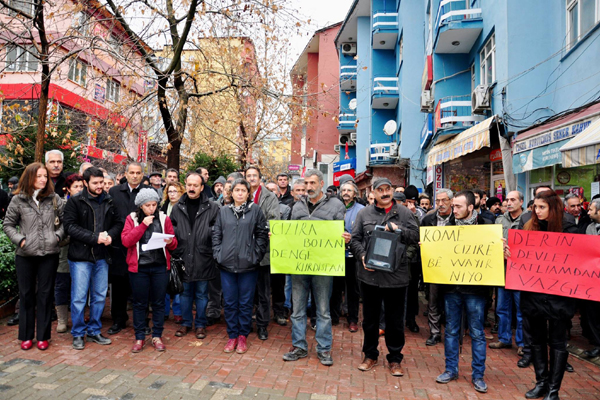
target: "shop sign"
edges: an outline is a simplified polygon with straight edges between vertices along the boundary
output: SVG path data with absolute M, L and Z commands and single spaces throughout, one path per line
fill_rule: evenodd
M 148 132 L 146 131 L 140 131 L 138 138 L 138 154 L 137 161 L 143 163 L 147 161 L 147 152 Z
M 434 167 L 432 166 L 428 166 L 427 169 L 427 185 L 431 184 L 434 180 Z
M 582 121 L 581 121 L 549 131 L 521 141 L 516 141 L 514 148 L 514 153 L 519 153 L 555 143 L 575 136 L 583 131 L 590 126 L 594 119 L 592 118 Z
M 513 173 L 516 174 L 561 163 L 562 161 L 562 153 L 560 152 L 560 148 L 565 142 L 561 141 L 542 147 L 533 149 L 529 151 L 515 154 L 513 158 Z
M 335 186 L 339 186 L 340 185 L 339 180 L 341 176 L 345 175 L 349 175 L 353 178 L 355 178 L 355 170 L 353 169 L 349 169 L 351 170 L 347 170 L 335 172 L 333 174 L 333 183 Z
M 502 153 L 501 149 L 494 149 L 496 150 L 492 150 L 490 154 L 490 161 L 495 162 L 493 161 L 498 161 L 502 160 Z
M 288 165 L 288 171 L 298 171 L 302 168 L 301 167 L 300 165 L 296 165 L 290 164 L 292 165 Z
M 94 96 L 94 100 L 98 102 L 103 103 L 105 102 L 105 95 L 106 89 L 102 86 L 98 84 L 95 84 Z
M 443 166 L 441 165 L 436 165 L 435 168 L 435 187 L 436 191 L 443 188 Z
M 356 168 L 356 158 L 350 158 L 341 161 L 335 162 L 333 164 L 333 172 L 338 172 L 342 171 L 355 170 Z
M 420 145 L 421 149 L 422 149 L 426 146 L 433 134 L 433 114 L 429 113 L 431 114 L 427 114 L 427 117 L 421 132 L 421 140 Z

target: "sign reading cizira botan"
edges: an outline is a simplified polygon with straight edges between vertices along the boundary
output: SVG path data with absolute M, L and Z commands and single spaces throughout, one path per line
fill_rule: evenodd
M 271 234 L 270 241 L 270 251 L 271 273 L 277 273 L 303 275 L 345 276 L 345 242 L 342 236 L 344 229 L 344 221 L 317 221 L 309 220 L 287 221 L 273 221 L 269 221 Z
M 504 286 L 505 281 L 504 274 L 502 231 L 502 225 L 492 225 L 453 226 L 439 227 L 420 227 L 420 238 L 423 274 L 424 282 L 442 284 Z

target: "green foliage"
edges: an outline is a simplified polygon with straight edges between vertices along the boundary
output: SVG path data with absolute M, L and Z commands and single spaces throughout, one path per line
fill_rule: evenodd
M 205 153 L 198 152 L 193 159 L 187 166 L 187 172 L 195 171 L 197 168 L 202 167 L 208 170 L 210 179 L 209 183 L 211 186 L 219 176 L 227 177 L 227 175 L 240 169 L 239 165 L 232 160 L 232 158 L 224 154 L 222 154 L 217 157 L 213 157 Z
M 15 265 L 15 245 L 10 240 L 3 230 L 2 223 L 0 223 L 0 299 L 6 300 L 18 295 L 18 286 Z
M 36 126 L 29 126 L 7 136 L 7 144 L 0 158 L 0 177 L 5 182 L 12 176 L 20 177 L 26 166 L 34 162 L 35 158 Z M 78 144 L 74 139 L 75 134 L 68 125 L 57 125 L 47 130 L 45 137 L 44 152 L 55 149 L 61 150 L 64 155 L 63 171 L 76 171 L 81 161 L 79 158 Z

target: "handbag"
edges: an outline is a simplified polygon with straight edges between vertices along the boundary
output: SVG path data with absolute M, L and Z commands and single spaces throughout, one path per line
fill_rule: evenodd
M 171 265 L 169 277 L 169 282 L 167 288 L 167 293 L 171 296 L 177 295 L 183 293 L 184 290 L 182 276 L 185 270 L 185 266 L 183 260 L 179 258 L 171 257 Z

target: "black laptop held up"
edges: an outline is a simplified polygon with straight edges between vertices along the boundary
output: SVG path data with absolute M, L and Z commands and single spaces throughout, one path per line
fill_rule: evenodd
M 395 272 L 397 265 L 397 257 L 402 255 L 404 252 L 405 245 L 401 243 L 401 230 L 399 229 L 394 232 L 385 231 L 385 226 L 376 226 L 371 235 L 365 258 L 365 266 L 370 269 L 391 272 Z

